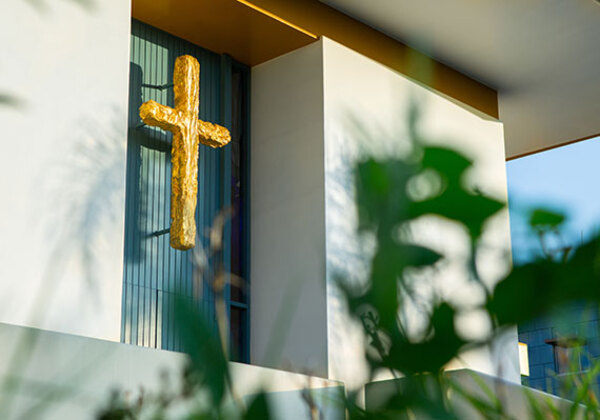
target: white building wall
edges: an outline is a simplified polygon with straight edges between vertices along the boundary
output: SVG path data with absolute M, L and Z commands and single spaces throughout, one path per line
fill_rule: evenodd
M 130 2 L 118 0 L 95 2 L 91 9 L 72 2 L 29 2 L 6 0 L 0 6 L 0 30 L 4 40 L 19 39 L 19 43 L 4 42 L 0 58 L 0 93 L 13 94 L 21 102 L 0 105 L 4 152 L 0 154 L 0 321 L 118 341 L 120 333 L 125 162 Z M 403 146 L 395 141 L 407 134 L 403 114 L 413 93 L 425 102 L 422 129 L 433 138 L 451 139 L 478 159 L 472 178 L 481 189 L 506 198 L 501 124 L 483 120 L 379 64 L 325 39 L 252 69 L 251 224 L 251 357 L 254 364 L 291 369 L 358 383 L 364 373 L 361 355 L 352 351 L 361 335 L 347 326 L 335 291 L 327 281 L 337 269 L 352 267 L 354 218 L 349 172 L 357 141 L 349 130 L 348 117 L 358 118 L 358 124 L 370 133 L 379 132 L 376 150 L 394 150 Z M 487 239 L 505 250 L 508 246 L 508 221 L 506 213 L 497 220 Z M 465 359 L 468 366 L 486 372 L 497 373 L 492 357 L 480 353 Z M 512 334 L 502 360 L 516 361 L 516 334 Z M 496 255 L 490 255 L 490 282 L 505 266 Z M 449 235 L 448 243 L 431 234 L 428 238 L 445 249 L 460 249 Z M 462 287 L 449 287 L 449 294 L 469 296 Z M 515 378 L 506 362 L 504 377 Z
M 353 352 L 363 340 L 360 326 L 349 327 L 333 280 L 337 274 L 358 281 L 367 273 L 369 246 L 355 236 L 357 224 L 352 170 L 356 161 L 366 154 L 378 156 L 401 155 L 408 145 L 408 113 L 411 103 L 417 103 L 421 113 L 418 127 L 422 136 L 432 143 L 455 148 L 474 160 L 474 166 L 469 174 L 469 183 L 483 192 L 503 200 L 507 200 L 503 131 L 501 123 L 483 119 L 447 99 L 376 62 L 326 38 L 323 43 L 325 117 L 325 146 L 328 301 L 328 323 L 329 377 L 344 380 L 350 388 L 363 382 L 366 368 L 363 355 Z M 458 305 L 480 302 L 484 298 L 476 285 L 469 281 L 464 263 L 469 247 L 465 234 L 457 229 L 435 220 L 427 220 L 415 227 L 415 237 L 419 242 L 442 252 L 453 262 L 440 272 L 434 287 L 443 296 Z M 505 335 L 491 352 L 487 349 L 463 355 L 460 362 L 452 363 L 451 368 L 466 367 L 518 382 L 519 374 L 516 327 Z M 490 221 L 483 238 L 485 251 L 478 262 L 482 277 L 491 285 L 510 268 L 510 233 L 507 209 Z M 460 316 L 457 328 L 471 338 L 484 336 L 487 326 L 481 313 L 474 312 Z M 421 318 L 409 310 L 409 325 L 418 330 Z
M 323 117 L 322 54 L 321 43 L 316 43 L 252 68 L 251 105 L 251 174 L 250 178 L 251 234 L 251 363 L 285 369 L 327 376 L 327 309 L 325 275 L 325 245 Z
M 3 0 L 0 4 L 0 36 L 3 40 L 0 56 L 0 95 L 12 95 L 16 101 L 0 103 L 0 121 L 3 150 L 0 159 L 0 322 L 31 326 L 112 340 L 119 340 L 122 284 L 125 158 L 128 87 L 130 22 L 130 2 L 126 0 L 78 1 L 41 1 Z
M 469 179 L 482 191 L 506 200 L 503 129 L 500 123 L 483 119 L 454 103 L 387 68 L 328 39 L 322 39 L 316 43 L 254 68 L 252 75 L 252 115 L 251 208 L 252 320 L 251 343 L 253 363 L 316 373 L 344 381 L 350 388 L 362 385 L 366 379 L 366 364 L 361 349 L 363 338 L 361 328 L 350 323 L 332 279 L 339 274 L 358 280 L 366 275 L 368 251 L 356 237 L 356 211 L 354 205 L 352 167 L 365 151 L 378 155 L 403 153 L 408 136 L 407 113 L 411 101 L 419 101 L 422 116 L 420 124 L 421 133 L 432 141 L 458 148 L 476 161 Z M 464 366 L 514 381 L 519 381 L 516 329 L 512 329 L 492 353 L 488 349 L 464 355 L 461 364 L 452 364 L 454 368 Z M 505 211 L 490 224 L 485 236 L 487 252 L 480 257 L 482 275 L 491 285 L 508 269 L 510 244 L 508 215 Z M 459 230 L 431 221 L 419 225 L 419 240 L 459 261 L 468 252 L 467 243 Z M 437 290 L 456 303 L 475 302 L 482 297 L 468 281 L 464 267 L 458 262 L 447 267 L 436 280 Z M 485 333 L 486 325 L 478 312 L 460 317 L 459 327 L 471 336 Z M 413 316 L 411 323 L 417 328 L 421 319 Z M 270 350 L 280 357 L 267 357 Z

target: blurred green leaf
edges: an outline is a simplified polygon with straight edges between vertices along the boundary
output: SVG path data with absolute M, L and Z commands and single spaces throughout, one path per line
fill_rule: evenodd
M 592 390 L 592 386 L 597 380 L 600 373 L 600 362 L 596 361 L 587 372 L 582 374 L 582 381 L 577 383 L 576 392 L 575 396 L 572 399 L 573 403 L 571 406 L 569 414 L 570 418 L 576 418 L 579 410 L 587 406 L 588 414 L 594 413 L 596 418 L 599 416 L 598 409 L 598 402 Z
M 110 398 L 106 408 L 104 408 L 97 413 L 95 417 L 98 420 L 133 420 L 137 418 L 137 414 L 134 409 L 127 404 L 123 399 L 119 391 L 113 390 L 110 395 Z
M 359 230 L 374 229 L 381 225 L 388 225 L 404 221 L 408 215 L 409 203 L 405 185 L 416 170 L 414 166 L 399 160 L 378 161 L 370 159 L 361 163 L 357 166 L 356 173 L 357 202 L 359 221 Z
M 514 268 L 510 274 L 496 285 L 492 298 L 488 304 L 488 310 L 496 315 L 500 324 L 516 324 L 530 320 L 548 313 L 553 309 L 570 302 L 579 301 L 600 301 L 600 240 L 595 238 L 577 249 L 571 258 L 565 262 L 556 262 L 548 258 L 540 259 Z
M 565 220 L 565 215 L 551 211 L 546 209 L 539 208 L 532 211 L 529 220 L 529 225 L 534 228 L 545 229 L 555 229 L 561 226 Z
M 459 350 L 467 343 L 456 335 L 454 319 L 455 311 L 448 303 L 442 303 L 435 307 L 431 316 L 429 330 L 430 334 L 424 340 L 414 343 L 407 340 L 395 340 L 392 344 L 389 354 L 383 361 L 383 366 L 409 374 L 422 373 L 428 372 L 437 374 L 441 368 L 458 355 Z
M 426 247 L 410 244 L 399 244 L 395 246 L 396 251 L 396 255 L 400 263 L 402 268 L 411 267 L 417 268 L 429 266 L 436 264 L 443 256 L 437 252 Z
M 505 204 L 497 200 L 485 196 L 472 194 L 465 191 L 461 188 L 448 188 L 440 195 L 425 201 L 412 204 L 412 216 L 416 218 L 423 215 L 435 215 L 463 224 L 467 229 L 473 241 L 478 239 L 483 231 L 484 224 L 489 218 L 504 208 Z
M 380 326 L 389 331 L 394 328 L 396 321 L 399 305 L 398 285 L 407 267 L 421 267 L 435 264 L 442 256 L 436 252 L 424 247 L 410 244 L 398 244 L 390 241 L 384 246 L 380 247 L 373 258 L 371 266 L 371 281 L 368 289 L 363 295 L 354 297 L 351 307 L 356 308 L 360 305 L 366 304 L 374 308 L 379 316 Z
M 187 378 L 190 387 L 204 386 L 210 393 L 214 406 L 219 406 L 224 398 L 226 388 L 230 381 L 228 365 L 216 328 L 206 320 L 198 305 L 190 299 L 178 296 L 176 300 L 175 319 L 175 332 L 181 339 L 183 351 L 189 355 L 191 363 Z
M 374 419 L 417 419 L 421 418 L 434 419 L 442 419 L 449 420 L 457 418 L 445 404 L 443 387 L 438 377 L 431 375 L 411 375 L 395 381 L 397 381 L 398 391 L 389 398 L 381 409 L 369 414 L 374 414 Z
M 451 149 L 440 147 L 430 146 L 424 148 L 424 151 L 421 166 L 425 168 L 433 169 L 449 182 L 457 185 L 461 184 L 464 173 L 468 168 L 472 166 L 472 161 L 459 153 Z
M 472 165 L 472 161 L 454 150 L 440 147 L 424 147 L 423 152 L 422 168 L 436 171 L 442 179 L 445 185 L 441 193 L 423 201 L 412 203 L 410 212 L 411 218 L 417 218 L 424 215 L 434 215 L 463 224 L 467 229 L 473 241 L 477 240 L 481 234 L 486 220 L 505 207 L 505 203 L 484 195 L 474 193 L 467 189 L 463 178 L 465 173 Z
M 243 418 L 245 420 L 268 420 L 272 418 L 269 407 L 267 397 L 265 393 L 260 393 L 253 400 Z

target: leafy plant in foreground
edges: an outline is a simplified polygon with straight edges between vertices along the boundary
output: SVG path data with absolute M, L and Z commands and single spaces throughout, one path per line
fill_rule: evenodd
M 490 345 L 507 328 L 546 314 L 563 304 L 576 301 L 600 302 L 600 239 L 594 238 L 575 250 L 566 247 L 559 255 L 547 253 L 528 263 L 515 267 L 492 288 L 482 279 L 477 266 L 485 226 L 490 219 L 505 208 L 505 203 L 469 187 L 467 174 L 474 162 L 451 148 L 427 145 L 416 132 L 416 118 L 411 118 L 412 153 L 404 158 L 384 159 L 366 158 L 356 166 L 355 180 L 359 218 L 359 234 L 375 238 L 376 245 L 368 281 L 360 286 L 351 285 L 342 278 L 338 282 L 345 294 L 352 315 L 363 324 L 370 348 L 366 353 L 372 373 L 386 368 L 394 375 L 402 374 L 405 385 L 373 414 L 355 407 L 350 409 L 353 418 L 409 418 L 416 415 L 432 418 L 454 418 L 452 406 L 446 398 L 448 389 L 452 389 L 472 406 L 485 418 L 509 418 L 504 403 L 491 392 L 483 399 L 461 389 L 458 384 L 449 382 L 442 372 L 445 365 L 466 350 Z M 463 231 L 470 245 L 470 251 L 466 263 L 469 279 L 478 286 L 485 299 L 467 308 L 485 313 L 491 327 L 485 339 L 467 339 L 457 332 L 455 320 L 464 308 L 436 293 L 432 293 L 425 305 L 417 301 L 423 298 L 415 293 L 421 283 L 429 281 L 449 257 L 416 241 L 411 233 L 414 225 L 425 218 L 443 220 L 457 226 Z M 598 403 L 589 391 L 589 384 L 598 374 L 598 363 L 577 387 L 575 403 L 570 406 L 568 418 L 576 418 L 582 404 L 598 418 Z M 565 219 L 562 215 L 543 209 L 535 209 L 529 223 L 538 234 L 543 246 L 545 235 L 557 232 Z M 420 334 L 410 333 L 410 322 L 402 313 L 403 306 L 420 304 L 426 319 L 426 328 Z M 427 181 L 425 197 L 409 194 L 416 178 Z M 531 407 L 532 416 L 539 407 L 534 398 Z
M 533 261 L 515 267 L 492 287 L 486 284 L 479 271 L 478 262 L 486 223 L 505 208 L 505 203 L 471 187 L 466 180 L 474 162 L 451 148 L 430 145 L 422 140 L 416 130 L 416 116 L 411 117 L 412 152 L 404 158 L 378 159 L 367 157 L 356 165 L 355 176 L 359 235 L 374 238 L 375 246 L 368 279 L 361 285 L 350 284 L 342 277 L 337 281 L 345 296 L 351 315 L 362 324 L 369 341 L 365 350 L 372 378 L 381 369 L 389 370 L 395 377 L 403 376 L 394 393 L 380 407 L 365 409 L 355 404 L 356 394 L 350 392 L 344 402 L 349 417 L 356 419 L 460 418 L 448 396 L 464 401 L 483 418 L 510 419 L 504 399 L 477 376 L 472 377 L 480 392 L 474 393 L 444 375 L 443 368 L 464 351 L 490 345 L 507 328 L 543 315 L 565 303 L 583 300 L 600 302 L 600 241 L 596 237 L 576 249 L 566 249 L 561 253 L 545 253 Z M 128 405 L 113 397 L 111 407 L 101 413 L 100 419 L 170 418 L 170 409 L 183 404 L 186 408 L 184 418 L 195 419 L 239 418 L 244 419 L 269 419 L 268 395 L 260 394 L 246 407 L 235 394 L 228 368 L 225 336 L 211 329 L 193 304 L 183 300 L 178 305 L 178 323 L 190 364 L 184 373 L 180 391 L 173 394 L 144 395 L 141 401 Z M 469 252 L 464 262 L 469 282 L 480 289 L 483 299 L 466 309 L 437 293 L 432 293 L 424 304 L 418 290 L 422 282 L 428 282 L 450 257 L 418 241 L 414 226 L 425 219 L 437 220 L 460 228 L 469 246 Z M 532 418 L 600 418 L 599 405 L 590 387 L 600 371 L 600 363 L 596 363 L 585 375 L 574 376 L 566 383 L 574 402 L 565 409 L 531 391 L 525 393 Z M 465 310 L 483 312 L 489 321 L 489 332 L 484 338 L 466 338 L 457 331 L 456 318 Z M 530 223 L 542 240 L 559 229 L 565 217 L 539 208 L 533 212 Z M 409 305 L 418 306 L 425 319 L 424 328 L 418 333 L 413 332 L 403 309 Z M 426 194 L 413 194 L 416 180 L 424 187 Z M 308 400 L 311 416 L 319 415 L 318 408 Z M 216 273 L 216 282 L 222 288 L 222 274 Z

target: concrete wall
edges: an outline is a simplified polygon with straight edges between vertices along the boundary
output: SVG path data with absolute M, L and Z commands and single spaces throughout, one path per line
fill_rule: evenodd
M 3 151 L 0 155 L 0 302 L 0 322 L 32 326 L 118 341 L 120 332 L 126 128 L 129 58 L 130 2 L 121 0 L 64 2 L 5 0 L 0 3 L 0 36 L 4 40 L 0 55 L 0 95 L 12 95 L 15 100 L 0 102 L 0 122 Z
M 357 224 L 354 201 L 352 169 L 355 162 L 366 154 L 378 156 L 401 155 L 407 149 L 408 129 L 408 111 L 412 101 L 418 105 L 421 115 L 418 126 L 420 133 L 429 143 L 448 146 L 459 150 L 475 162 L 467 181 L 481 191 L 505 201 L 507 197 L 504 155 L 503 126 L 498 122 L 485 120 L 437 94 L 386 67 L 326 38 L 323 42 L 324 67 L 326 194 L 329 360 L 329 377 L 344 380 L 350 387 L 359 383 L 364 372 L 362 356 L 349 350 L 358 347 L 362 339 L 359 326 L 349 328 L 337 291 L 331 279 L 339 274 L 359 282 L 368 270 L 365 257 L 370 253 L 369 247 L 355 236 Z M 464 261 L 470 249 L 466 237 L 459 229 L 438 220 L 423 220 L 413 227 L 416 240 L 441 252 L 452 261 L 436 277 L 431 287 L 456 305 L 466 305 L 484 300 L 478 288 L 469 281 Z M 499 340 L 493 348 L 465 354 L 460 363 L 453 363 L 451 368 L 466 367 L 519 382 L 517 337 L 515 328 Z M 489 222 L 483 237 L 483 250 L 478 263 L 483 279 L 492 286 L 510 267 L 510 233 L 507 209 Z M 485 335 L 487 325 L 481 314 L 468 312 L 458 319 L 459 331 L 471 338 Z M 422 321 L 418 313 L 406 308 L 409 323 L 417 332 Z
M 3 344 L 0 348 L 0 418 L 5 419 L 92 419 L 103 408 L 107 408 L 111 391 L 117 391 L 124 398 L 131 402 L 136 402 L 142 388 L 145 395 L 155 395 L 161 390 L 177 393 L 181 384 L 182 370 L 187 360 L 184 354 L 75 336 L 8 325 L 0 323 L 0 340 Z M 310 389 L 324 420 L 340 420 L 344 418 L 339 398 L 344 392 L 342 385 L 333 381 L 236 363 L 230 363 L 230 369 L 236 396 L 248 401 L 261 390 L 268 392 L 268 400 L 276 419 L 309 418 L 309 409 L 301 394 L 304 389 Z M 185 412 L 185 406 L 174 404 L 170 413 L 177 417 L 176 413 Z M 231 394 L 225 403 L 232 404 Z
M 361 386 L 366 379 L 366 365 L 362 351 L 362 328 L 350 322 L 332 279 L 339 274 L 358 281 L 366 275 L 370 250 L 356 235 L 356 212 L 354 204 L 352 169 L 355 162 L 366 153 L 378 155 L 401 154 L 407 147 L 407 112 L 411 101 L 418 101 L 422 114 L 420 130 L 430 141 L 457 147 L 476 161 L 469 177 L 472 186 L 499 198 L 506 200 L 503 131 L 500 123 L 483 119 L 389 69 L 326 38 L 314 44 L 254 68 L 252 75 L 252 172 L 251 176 L 252 230 L 251 262 L 252 266 L 252 362 L 263 365 L 311 371 L 344 381 L 350 388 Z M 468 280 L 463 262 L 469 246 L 462 232 L 429 219 L 417 227 L 419 241 L 447 254 L 455 261 L 434 280 L 437 290 L 456 303 L 469 303 L 483 298 Z M 519 381 L 516 331 L 512 330 L 496 347 L 467 355 L 455 367 L 464 366 Z M 484 279 L 492 285 L 508 268 L 510 243 L 508 213 L 504 212 L 491 222 L 484 238 L 486 251 L 479 261 Z M 471 337 L 485 334 L 486 326 L 478 313 L 468 313 L 460 319 L 459 326 Z M 416 316 L 411 321 L 417 329 L 420 321 Z
M 315 43 L 253 68 L 251 94 L 251 198 L 251 362 L 263 366 L 280 367 L 327 376 L 327 310 L 325 276 L 325 252 L 324 173 L 322 55 L 321 43 Z
M 353 235 L 355 222 L 349 169 L 360 145 L 350 131 L 349 117 L 368 133 L 378 133 L 373 152 L 400 152 L 406 128 L 402 115 L 413 94 L 426 99 L 423 128 L 428 137 L 450 139 L 477 158 L 473 180 L 482 190 L 506 197 L 501 124 L 485 121 L 373 61 L 325 39 L 256 67 L 252 71 L 251 216 L 251 359 L 254 364 L 292 369 L 359 383 L 365 372 L 357 345 L 361 332 L 347 326 L 336 290 L 326 280 L 340 268 L 365 273 Z M 120 1 L 51 3 L 8 0 L 0 5 L 0 26 L 3 39 L 19 38 L 19 43 L 6 43 L 1 52 L 0 92 L 12 93 L 23 102 L 0 105 L 5 152 L 0 155 L 0 193 L 4 199 L 0 214 L 0 322 L 32 326 L 110 340 L 119 340 L 121 307 L 123 227 L 129 27 L 129 2 Z M 497 220 L 488 238 L 491 245 L 509 246 L 507 214 Z M 488 355 L 476 355 L 468 366 L 488 372 L 495 366 Z M 489 255 L 489 281 L 505 268 L 495 255 Z M 450 234 L 448 242 L 429 236 L 440 248 L 461 250 Z M 468 288 L 451 286 L 447 292 L 469 297 Z M 510 360 L 512 348 L 503 352 Z

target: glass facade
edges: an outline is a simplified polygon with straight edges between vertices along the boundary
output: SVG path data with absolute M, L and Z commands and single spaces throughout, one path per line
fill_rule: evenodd
M 248 361 L 248 261 L 246 256 L 249 236 L 247 218 L 247 158 L 249 137 L 248 116 L 249 69 L 228 57 L 216 54 L 137 21 L 132 21 L 131 42 L 129 127 L 128 132 L 125 239 L 122 326 L 122 341 L 143 346 L 181 351 L 181 340 L 174 325 L 175 303 L 180 297 L 194 303 L 216 329 L 215 279 L 220 269 L 229 281 L 223 291 L 229 325 L 234 361 Z M 194 57 L 200 62 L 200 95 L 199 118 L 230 128 L 233 142 L 220 149 L 199 145 L 198 201 L 196 212 L 197 239 L 196 248 L 186 251 L 175 250 L 169 246 L 171 175 L 171 133 L 145 125 L 139 120 L 138 109 L 142 103 L 151 99 L 168 106 L 173 106 L 172 76 L 175 59 L 184 53 Z M 223 233 L 222 246 L 216 249 L 210 239 L 211 228 Z M 218 230 L 216 221 L 224 216 L 225 224 Z
M 597 197 L 595 184 L 600 174 L 600 168 L 596 162 L 600 152 L 600 141 L 593 139 L 514 160 L 507 163 L 508 189 L 513 259 L 516 264 L 525 263 L 544 253 L 559 253 L 568 248 L 574 249 L 597 233 L 600 222 L 600 201 Z M 600 363 L 600 343 L 599 332 L 600 312 L 598 306 L 578 301 L 557 309 L 546 316 L 518 326 L 519 340 L 528 345 L 530 377 L 523 377 L 523 383 L 548 392 L 560 394 L 561 380 L 568 376 L 587 371 L 592 363 Z M 566 220 L 558 233 L 544 238 L 543 249 L 538 234 L 528 227 L 528 215 L 534 207 L 549 208 L 566 216 Z

